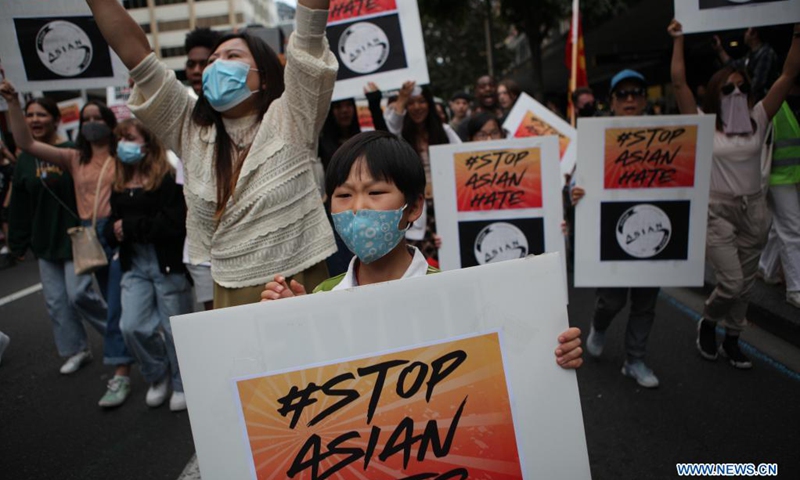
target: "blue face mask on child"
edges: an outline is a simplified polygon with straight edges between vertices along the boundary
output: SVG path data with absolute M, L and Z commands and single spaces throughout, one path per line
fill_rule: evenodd
M 378 211 L 374 210 L 360 210 L 356 213 L 351 210 L 338 213 L 332 215 L 335 228 L 348 248 L 352 252 L 365 264 L 371 263 L 383 257 L 396 247 L 405 235 L 406 229 L 402 230 L 398 228 L 406 205 L 397 210 Z
M 142 151 L 142 145 L 133 142 L 123 141 L 119 141 L 117 144 L 117 156 L 123 164 L 136 164 L 144 158 L 144 154 Z
M 219 59 L 215 61 L 204 70 L 202 75 L 203 95 L 208 101 L 212 108 L 219 112 L 225 112 L 247 100 L 255 92 L 251 92 L 246 82 L 248 73 L 251 69 L 249 64 L 240 61 L 226 60 Z

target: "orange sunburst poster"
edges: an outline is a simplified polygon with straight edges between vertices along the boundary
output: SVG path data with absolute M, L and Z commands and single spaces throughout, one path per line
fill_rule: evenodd
M 537 136 L 556 135 L 559 139 L 559 158 L 563 159 L 565 153 L 570 143 L 570 138 L 561 132 L 531 111 L 530 110 L 524 115 L 523 119 L 513 137 L 519 138 Z
M 454 154 L 457 209 L 459 212 L 537 208 L 542 208 L 541 148 L 536 147 L 519 149 L 501 149 L 459 153 Z
M 698 128 L 695 124 L 682 126 L 610 128 L 605 131 L 605 150 L 604 185 L 606 189 L 673 188 L 694 186 Z
M 238 380 L 236 386 L 252 458 L 252 471 L 258 480 L 278 479 L 319 480 L 327 478 L 364 480 L 419 479 L 462 479 L 473 478 L 507 480 L 523 478 L 502 357 L 499 333 L 494 332 L 365 358 Z

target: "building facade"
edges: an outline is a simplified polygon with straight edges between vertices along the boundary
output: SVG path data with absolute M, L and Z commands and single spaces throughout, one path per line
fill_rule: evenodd
M 249 25 L 274 26 L 278 23 L 278 12 L 275 0 L 124 0 L 124 5 L 131 15 L 143 28 L 154 51 L 171 68 L 178 71 L 184 70 L 186 55 L 184 49 L 184 41 L 187 33 L 197 27 L 206 27 L 222 31 L 230 31 L 237 30 Z

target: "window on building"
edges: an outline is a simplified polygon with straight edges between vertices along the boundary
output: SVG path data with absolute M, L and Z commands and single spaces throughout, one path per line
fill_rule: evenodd
M 186 30 L 190 28 L 190 23 L 188 19 L 181 19 L 183 20 L 168 21 L 162 22 L 158 22 L 158 28 L 160 33 L 168 32 L 178 30 Z
M 184 47 L 180 46 L 181 47 L 177 47 L 161 48 L 161 57 L 166 58 L 182 56 L 186 54 Z
M 223 15 L 219 16 L 203 18 L 196 18 L 196 27 L 212 27 L 220 25 L 224 25 L 229 23 L 229 19 L 228 15 Z

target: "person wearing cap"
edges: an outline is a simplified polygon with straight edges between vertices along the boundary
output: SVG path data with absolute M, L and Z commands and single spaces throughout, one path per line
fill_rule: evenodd
M 654 388 L 659 385 L 659 380 L 650 368 L 644 362 L 647 342 L 655 317 L 655 307 L 660 288 L 624 287 L 622 288 L 597 288 L 596 293 L 597 300 L 589 333 L 586 344 L 586 351 L 593 357 L 598 357 L 602 354 L 605 342 L 606 331 L 615 316 L 625 307 L 629 296 L 631 305 L 625 336 L 626 359 L 621 370 L 623 375 L 633 378 L 641 387 Z M 640 116 L 645 114 L 647 85 L 645 78 L 641 73 L 629 69 L 625 69 L 616 74 L 611 81 L 610 90 L 612 115 L 617 116 Z M 572 188 L 571 194 L 573 205 L 576 205 L 585 194 L 585 190 L 577 185 Z
M 452 113 L 452 118 L 449 123 L 450 127 L 454 130 L 458 130 L 460 124 L 466 120 L 470 114 L 470 104 L 472 100 L 471 96 L 464 92 L 459 92 L 452 96 L 449 102 L 450 109 Z
M 713 362 L 721 355 L 736 369 L 749 369 L 753 364 L 739 347 L 739 337 L 746 325 L 746 314 L 762 250 L 767 240 L 771 221 L 767 200 L 772 162 L 779 160 L 778 166 L 785 166 L 783 152 L 779 150 L 777 156 L 764 155 L 770 141 L 770 123 L 780 110 L 800 72 L 800 23 L 794 25 L 792 42 L 780 76 L 771 86 L 762 100 L 756 102 L 757 94 L 746 71 L 729 65 L 716 72 L 709 80 L 702 113 L 716 115 L 711 168 L 706 245 L 706 257 L 714 270 L 717 282 L 714 290 L 705 302 L 703 316 L 698 323 L 697 348 L 702 358 Z M 682 25 L 674 18 L 668 27 L 668 32 L 673 38 L 673 53 L 671 67 L 672 84 L 681 114 L 698 114 L 695 100 L 686 80 Z M 725 328 L 725 337 L 721 345 L 717 346 L 716 329 L 719 325 Z M 788 144 L 778 143 L 786 132 L 780 127 L 774 134 L 774 147 Z

